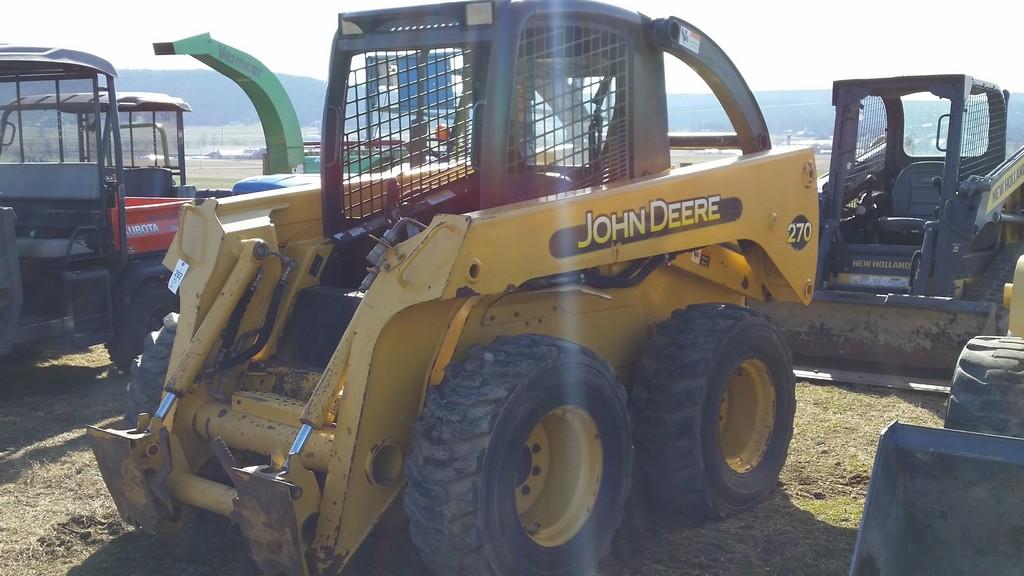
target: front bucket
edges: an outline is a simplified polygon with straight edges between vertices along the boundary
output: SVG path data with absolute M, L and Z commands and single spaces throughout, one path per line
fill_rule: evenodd
M 794 356 L 796 364 L 817 368 L 878 372 L 888 374 L 946 379 L 951 373 L 962 348 L 973 336 L 997 333 L 997 305 L 993 303 L 924 296 L 890 295 L 822 290 L 817 292 L 810 306 L 783 302 L 761 303 L 751 302 L 751 307 L 765 315 L 781 330 Z
M 850 572 L 850 576 L 917 576 L 967 575 L 978 576 L 1020 574 L 1024 568 L 1024 440 L 943 429 L 920 427 L 893 423 L 880 439 Z

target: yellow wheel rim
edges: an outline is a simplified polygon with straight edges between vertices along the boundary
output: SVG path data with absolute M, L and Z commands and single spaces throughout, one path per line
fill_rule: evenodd
M 579 532 L 592 511 L 599 491 L 603 459 L 601 440 L 595 422 L 585 410 L 576 406 L 562 405 L 545 414 L 533 428 L 522 450 L 515 474 L 515 503 L 520 522 L 533 541 L 542 547 L 553 547 L 564 544 Z
M 726 462 L 733 471 L 741 474 L 749 472 L 759 464 L 767 450 L 774 426 L 775 408 L 775 393 L 770 371 L 762 361 L 753 358 L 743 361 L 729 379 L 721 403 L 719 425 L 721 449 Z

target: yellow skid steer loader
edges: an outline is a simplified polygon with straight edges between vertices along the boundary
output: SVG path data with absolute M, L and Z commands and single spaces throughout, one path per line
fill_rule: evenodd
M 401 493 L 413 540 L 427 566 L 437 574 L 584 574 L 605 552 L 620 521 L 635 458 L 641 486 L 668 509 L 712 518 L 738 512 L 760 501 L 775 487 L 788 450 L 795 404 L 791 356 L 778 330 L 744 306 L 749 298 L 807 303 L 814 288 L 818 204 L 813 156 L 809 150 L 772 151 L 764 119 L 747 85 L 723 51 L 698 29 L 677 18 L 658 19 L 590 1 L 479 1 L 341 14 L 333 49 L 323 128 L 322 186 L 272 191 L 186 206 L 167 260 L 182 308 L 148 344 L 130 391 L 133 406 L 154 402 L 133 429 L 87 431 L 103 476 L 120 512 L 152 534 L 180 531 L 189 506 L 217 512 L 236 521 L 260 570 L 275 575 L 335 574 L 344 568 L 382 514 Z M 733 159 L 673 171 L 669 154 L 707 139 L 667 134 L 664 55 L 690 65 L 717 95 L 736 130 L 726 142 L 742 153 Z

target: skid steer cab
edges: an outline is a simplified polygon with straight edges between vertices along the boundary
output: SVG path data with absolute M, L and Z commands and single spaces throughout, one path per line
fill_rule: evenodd
M 780 324 L 800 362 L 818 368 L 873 370 L 888 374 L 930 376 L 945 379 L 962 346 L 974 335 L 1005 333 L 1005 314 L 1000 305 L 1001 286 L 1010 280 L 1017 257 L 1023 253 L 1021 241 L 1021 187 L 1024 183 L 1024 147 L 1008 155 L 1006 136 L 1008 93 L 989 83 L 962 74 L 836 81 L 833 92 L 836 116 L 831 167 L 821 192 L 822 222 L 815 303 L 809 308 L 770 305 L 760 308 Z
M 746 83 L 718 44 L 679 18 L 657 19 L 590 1 L 469 2 L 341 14 L 334 42 L 323 128 L 321 185 L 262 192 L 186 206 L 166 263 L 181 297 L 181 310 L 149 344 L 129 388 L 131 430 L 88 429 L 100 470 L 121 514 L 156 535 L 178 531 L 190 506 L 213 511 L 236 521 L 260 570 L 275 575 L 335 574 L 345 567 L 384 511 L 399 497 L 410 519 L 410 534 L 426 565 L 436 574 L 581 574 L 592 570 L 619 526 L 631 476 L 661 507 L 712 519 L 743 511 L 769 495 L 786 458 L 795 408 L 791 356 L 776 328 L 745 306 L 748 299 L 768 298 L 806 304 L 814 293 L 818 204 L 814 161 L 810 149 L 772 150 L 763 116 Z M 667 134 L 664 57 L 687 63 L 717 95 L 736 132 L 715 142 L 738 149 L 736 158 L 672 170 L 670 149 L 698 146 L 708 138 Z M 793 227 L 811 232 L 794 240 Z

